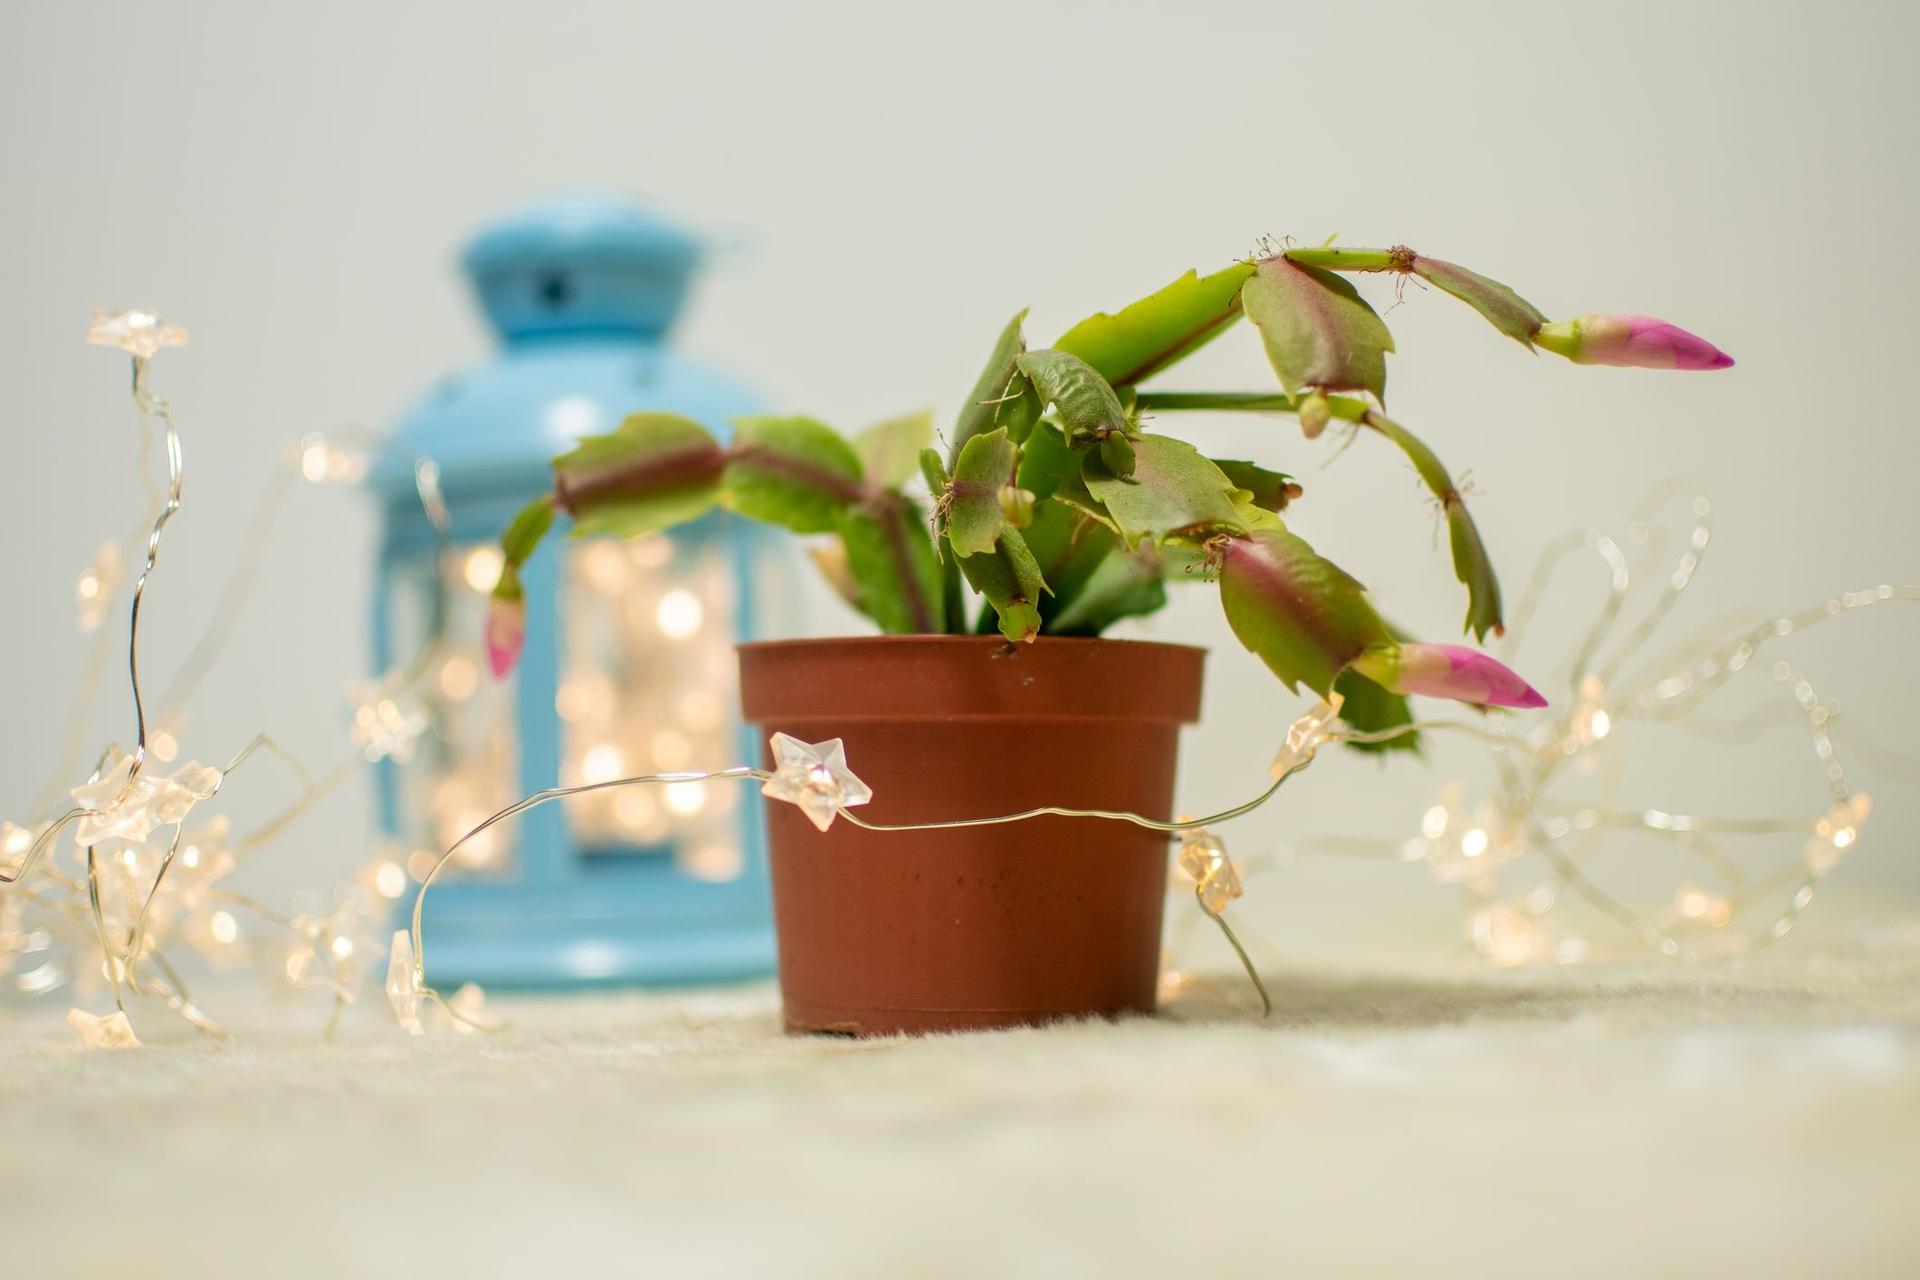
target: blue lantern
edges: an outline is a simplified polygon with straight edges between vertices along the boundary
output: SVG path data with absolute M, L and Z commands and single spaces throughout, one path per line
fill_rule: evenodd
M 736 719 L 734 642 L 755 637 L 781 583 L 791 581 L 778 546 L 724 513 L 648 540 L 550 540 L 522 571 L 527 603 L 525 648 L 516 674 L 502 682 L 487 674 L 483 638 L 486 597 L 500 568 L 496 537 L 517 508 L 550 488 L 550 458 L 641 409 L 683 413 L 724 438 L 732 419 L 757 407 L 741 386 L 674 353 L 664 343 L 698 265 L 698 244 L 676 228 L 618 199 L 570 198 L 529 209 L 486 228 L 467 248 L 462 264 L 504 346 L 493 359 L 433 386 L 383 443 L 369 475 L 385 514 L 373 616 L 376 660 L 383 671 L 424 648 L 437 593 L 447 601 L 446 631 L 421 686 L 433 723 L 406 763 L 384 762 L 379 779 L 379 819 L 417 879 L 434 856 L 494 811 L 540 789 L 649 772 L 718 769 L 758 758 L 753 740 Z M 541 807 L 472 841 L 435 884 L 424 913 L 428 981 L 526 987 L 723 980 L 771 972 L 773 949 L 759 805 L 738 783 L 619 787 Z M 442 551 L 414 492 L 413 463 L 423 456 L 436 462 L 452 525 Z

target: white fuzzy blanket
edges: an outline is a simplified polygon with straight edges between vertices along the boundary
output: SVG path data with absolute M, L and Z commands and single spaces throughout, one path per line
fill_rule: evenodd
M 333 1045 L 263 1009 L 228 1047 L 182 1038 L 128 1053 L 82 1053 L 54 1010 L 0 1027 L 0 1274 L 20 1280 L 54 1276 L 1307 1276 L 1914 1276 L 1920 1260 L 1920 929 L 1908 924 L 1716 967 L 1629 965 L 1511 974 L 1296 971 L 1269 974 L 1280 1009 L 1267 1025 L 1196 997 L 1158 1020 L 914 1041 L 856 1042 L 780 1036 L 771 988 L 495 1004 L 513 1023 L 503 1034 L 404 1039 L 371 1010 L 356 1010 Z

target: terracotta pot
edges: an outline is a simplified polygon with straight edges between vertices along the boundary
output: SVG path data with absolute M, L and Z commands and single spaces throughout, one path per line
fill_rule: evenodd
M 1120 822 L 1049 816 L 1014 824 L 908 833 L 869 833 L 841 819 L 823 834 L 793 804 L 766 801 L 780 978 L 787 1029 L 871 1035 L 1000 1027 L 1082 1016 L 1153 1012 L 1169 847 L 1167 835 Z M 740 646 L 744 716 L 768 737 L 777 730 L 808 741 L 843 738 L 849 766 L 875 793 L 858 812 L 869 821 L 899 823 L 1006 814 L 1041 806 L 1129 810 L 1165 820 L 1172 802 L 1179 727 L 1198 718 L 1204 651 L 1181 645 L 1048 637 L 1017 647 L 992 637 L 891 636 L 754 643 Z

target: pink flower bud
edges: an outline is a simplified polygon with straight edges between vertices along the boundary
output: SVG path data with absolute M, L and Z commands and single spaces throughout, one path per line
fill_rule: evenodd
M 1680 370 L 1710 370 L 1731 367 L 1735 360 L 1711 343 L 1679 327 L 1652 317 L 1586 315 L 1574 320 L 1542 326 L 1533 337 L 1536 344 L 1575 363 Z
M 524 644 L 526 607 L 524 597 L 505 599 L 497 595 L 490 599 L 485 631 L 485 637 L 490 667 L 496 678 L 505 678 L 516 665 Z
M 1393 692 L 1447 698 L 1478 705 L 1529 708 L 1545 707 L 1548 701 L 1517 674 L 1492 657 L 1463 646 L 1409 643 L 1396 646 L 1376 646 L 1366 651 L 1352 665 L 1363 675 Z

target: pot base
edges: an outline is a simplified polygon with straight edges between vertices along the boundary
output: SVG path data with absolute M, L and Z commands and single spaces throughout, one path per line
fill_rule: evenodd
M 1096 1018 L 1115 1020 L 1124 1017 L 1153 1015 L 1156 1011 L 1152 1001 L 1102 1009 L 1015 1010 L 987 1009 L 838 1009 L 816 1006 L 797 1006 L 790 1000 L 783 1002 L 783 1030 L 789 1035 L 834 1035 L 861 1038 L 883 1036 L 1012 1029 Z

